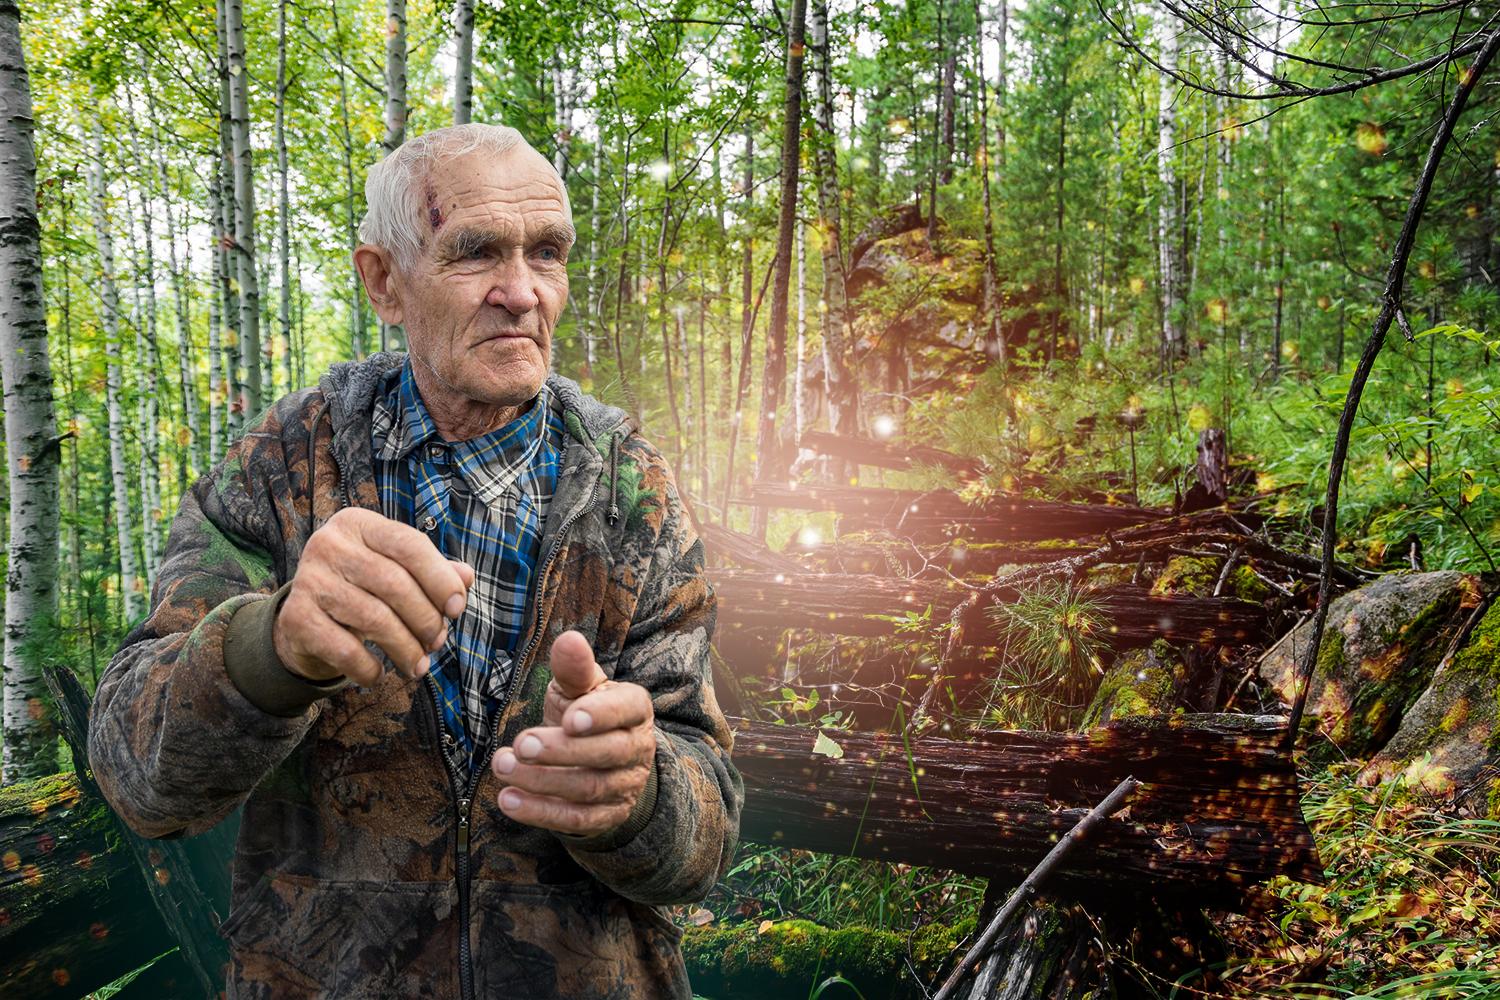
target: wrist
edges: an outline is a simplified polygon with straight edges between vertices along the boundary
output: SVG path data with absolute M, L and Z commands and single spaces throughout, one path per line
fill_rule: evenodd
M 273 614 L 272 631 L 272 647 L 276 658 L 287 672 L 302 680 L 314 683 L 327 683 L 338 679 L 344 675 L 336 670 L 322 672 L 304 669 L 290 651 L 282 624 L 281 611 L 291 593 L 289 588 L 287 593 L 278 600 Z

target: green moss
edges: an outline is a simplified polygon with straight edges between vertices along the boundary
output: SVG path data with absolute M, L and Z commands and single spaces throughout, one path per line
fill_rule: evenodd
M 1453 670 L 1484 675 L 1500 680 L 1500 601 L 1494 601 L 1469 636 L 1463 648 L 1456 654 L 1452 664 Z
M 80 793 L 76 774 L 65 772 L 0 787 L 0 816 L 9 816 L 31 811 L 38 801 L 54 808 L 61 800 L 77 797 Z
M 1176 688 L 1173 670 L 1175 658 L 1169 646 L 1159 640 L 1152 650 L 1137 650 L 1123 655 L 1105 675 L 1080 724 L 1080 728 L 1086 729 L 1112 721 L 1139 716 L 1163 714 L 1171 708 Z
M 1325 678 L 1336 676 L 1339 672 L 1343 662 L 1346 637 L 1340 628 L 1334 627 L 1326 629 L 1318 655 L 1316 669 L 1318 674 Z
M 920 985 L 910 979 L 906 966 L 908 934 L 860 927 L 830 929 L 804 919 L 777 922 L 761 933 L 755 923 L 720 925 L 687 929 L 683 942 L 684 957 L 696 991 L 705 995 L 744 998 L 788 995 L 786 991 L 804 992 L 812 985 L 838 973 L 853 982 L 866 999 L 923 997 Z M 927 925 L 910 937 L 910 953 L 919 973 L 929 981 L 951 960 L 961 941 L 974 930 L 975 919 L 971 917 L 952 925 Z
M 1243 600 L 1261 602 L 1271 596 L 1271 587 L 1248 565 L 1240 564 L 1232 570 L 1226 582 L 1226 592 Z
M 1168 561 L 1154 582 L 1150 592 L 1155 596 L 1186 594 L 1202 597 L 1211 595 L 1217 583 L 1222 560 L 1208 557 L 1176 556 Z

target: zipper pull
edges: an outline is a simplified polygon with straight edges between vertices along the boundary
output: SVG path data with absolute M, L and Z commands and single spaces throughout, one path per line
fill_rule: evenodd
M 469 827 L 470 823 L 469 814 L 470 798 L 459 798 L 458 841 L 458 851 L 467 853 L 469 842 Z

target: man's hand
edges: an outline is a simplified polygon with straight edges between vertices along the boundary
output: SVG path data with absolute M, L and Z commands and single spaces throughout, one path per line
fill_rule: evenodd
M 362 686 L 370 686 L 384 673 L 381 665 L 363 644 L 366 640 L 375 642 L 404 674 L 417 678 L 429 670 L 429 653 L 440 649 L 447 638 L 447 620 L 461 615 L 475 572 L 467 564 L 445 558 L 429 538 L 414 528 L 362 508 L 344 508 L 332 516 L 307 541 L 290 590 L 277 615 L 273 635 L 274 650 L 288 670 L 313 680 L 329 680 L 345 674 Z
M 512 747 L 500 748 L 491 760 L 495 775 L 508 786 L 498 796 L 501 811 L 521 823 L 572 834 L 589 835 L 607 831 L 627 820 L 655 764 L 656 743 L 653 706 L 648 691 L 638 684 L 607 680 L 585 636 L 572 630 L 560 634 L 551 646 L 550 665 L 553 676 L 546 693 L 542 725 L 521 731 Z

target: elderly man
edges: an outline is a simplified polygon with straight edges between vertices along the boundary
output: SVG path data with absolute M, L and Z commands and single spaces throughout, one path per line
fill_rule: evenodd
M 135 831 L 152 838 L 199 834 L 246 805 L 233 865 L 228 997 L 690 998 L 677 930 L 659 906 L 702 899 L 726 868 L 736 844 L 743 788 L 708 668 L 716 601 L 702 574 L 702 552 L 666 462 L 623 411 L 600 403 L 549 369 L 552 334 L 568 293 L 567 256 L 574 236 L 565 189 L 550 164 L 509 128 L 466 124 L 412 139 L 372 169 L 356 264 L 378 315 L 405 328 L 411 352 L 333 366 L 316 387 L 282 397 L 184 498 L 172 528 L 147 620 L 128 636 L 99 683 L 89 734 L 89 762 L 108 800 Z

